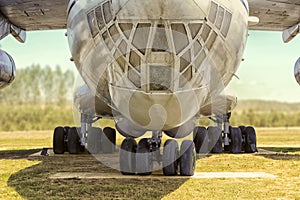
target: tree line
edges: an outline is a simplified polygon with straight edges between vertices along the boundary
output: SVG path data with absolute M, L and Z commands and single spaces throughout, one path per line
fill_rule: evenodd
M 230 120 L 230 125 L 233 126 L 245 126 L 266 127 L 299 127 L 300 125 L 300 112 L 285 112 L 273 110 L 261 112 L 259 111 L 255 111 L 251 109 L 247 110 L 242 111 L 244 112 L 233 112 L 231 117 Z M 202 118 L 204 119 L 200 119 L 198 124 L 201 126 L 208 126 L 213 125 L 212 121 L 208 120 L 210 119 Z
M 299 127 L 300 125 L 300 112 L 294 111 L 296 112 L 285 112 L 274 110 L 267 111 L 261 112 L 250 109 L 245 111 L 241 113 L 233 113 L 233 115 L 231 119 L 231 123 L 236 126 L 241 125 L 250 125 L 258 127 Z
M 63 125 L 74 125 L 72 106 L 72 100 L 73 88 L 75 76 L 71 70 L 63 71 L 61 67 L 57 65 L 54 69 L 49 66 L 43 67 L 39 65 L 33 65 L 25 68 L 18 69 L 16 78 L 12 84 L 4 89 L 0 90 L 0 131 L 13 131 L 44 130 L 53 130 L 56 126 Z
M 17 71 L 17 76 L 12 85 L 0 91 L 0 104 L 9 104 L 7 105 L 15 104 L 19 105 L 28 104 L 40 104 L 38 105 L 56 104 L 65 105 L 67 101 L 71 100 L 72 96 L 74 80 L 74 73 L 69 70 L 63 72 L 60 66 L 56 66 L 54 70 L 50 66 L 42 67 L 39 65 L 33 65 Z

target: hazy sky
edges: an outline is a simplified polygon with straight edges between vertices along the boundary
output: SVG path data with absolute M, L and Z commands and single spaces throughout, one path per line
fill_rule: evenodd
M 237 73 L 239 80 L 236 78 L 230 83 L 231 92 L 235 94 L 239 99 L 257 99 L 296 102 L 300 102 L 300 87 L 296 82 L 294 78 L 294 64 L 300 55 L 300 36 L 288 44 L 283 44 L 281 37 L 281 33 L 275 32 L 256 32 L 252 31 L 250 34 L 245 54 L 244 56 L 245 60 L 241 65 Z M 64 35 L 66 31 L 53 31 L 31 32 L 27 34 L 27 40 L 25 44 L 19 43 L 10 36 L 0 42 L 1 48 L 11 54 L 15 61 L 18 68 L 26 67 L 34 63 L 43 66 L 49 65 L 52 66 L 60 65 L 66 69 L 73 69 L 75 72 L 75 66 L 70 60 L 71 56 L 69 50 L 67 39 Z

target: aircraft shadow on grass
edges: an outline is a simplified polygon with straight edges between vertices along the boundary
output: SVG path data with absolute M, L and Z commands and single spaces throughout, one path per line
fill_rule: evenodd
M 50 180 L 48 176 L 61 172 L 83 172 L 121 174 L 118 171 L 105 166 L 98 161 L 91 155 L 79 155 L 75 156 L 57 156 L 53 157 L 49 156 L 37 158 L 34 158 L 37 161 L 41 161 L 41 163 L 22 170 L 10 176 L 8 182 L 8 186 L 13 188 L 17 191 L 19 195 L 26 199 L 37 199 L 37 197 L 43 199 L 51 197 L 51 199 L 71 198 L 74 199 L 144 199 L 160 199 L 176 190 L 188 180 L 188 178 L 180 178 L 176 179 L 162 178 L 145 179 L 141 178 L 125 179 L 106 179 L 84 180 L 77 179 L 59 180 Z M 1 152 L 1 159 L 14 159 L 26 159 L 32 153 L 36 153 L 36 150 L 27 150 L 25 151 Z M 15 156 L 15 153 L 20 156 Z M 33 157 L 28 159 L 33 160 Z
M 120 172 L 105 166 L 98 161 L 91 155 L 85 154 L 73 156 L 50 156 L 29 158 L 28 156 L 39 151 L 35 148 L 30 150 L 0 151 L 0 159 L 18 160 L 23 159 L 41 161 L 41 163 L 22 170 L 10 176 L 8 182 L 8 186 L 13 188 L 17 191 L 19 195 L 26 199 L 37 199 L 38 195 L 42 199 L 48 198 L 59 199 L 63 198 L 82 199 L 91 199 L 89 198 L 100 199 L 160 199 L 176 190 L 188 180 L 188 178 L 171 179 L 167 178 L 139 179 L 106 179 L 84 180 L 77 179 L 55 180 L 50 180 L 48 176 L 63 172 L 83 172 L 104 173 L 119 174 Z M 300 148 L 284 147 L 286 148 L 272 147 L 268 147 L 263 149 L 277 153 L 270 154 L 266 153 L 258 154 L 254 154 L 254 156 L 262 156 L 269 159 L 280 160 L 300 160 L 300 154 L 286 154 L 288 153 L 300 152 Z
M 40 151 L 40 149 L 30 149 L 28 150 L 8 150 L 0 151 L 0 159 L 19 160 L 17 159 L 26 159 L 31 155 Z
M 300 160 L 300 154 L 296 154 L 296 152 L 300 152 L 300 147 L 263 147 L 263 149 L 269 151 L 273 153 L 265 153 L 257 154 L 257 156 L 262 156 L 269 159 L 278 160 Z

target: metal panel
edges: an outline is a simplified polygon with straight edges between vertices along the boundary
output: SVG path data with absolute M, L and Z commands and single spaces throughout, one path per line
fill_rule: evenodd
M 21 28 L 28 30 L 39 30 L 62 29 L 66 29 L 66 16 L 68 0 L 0 0 L 0 12 L 10 20 L 10 22 Z
M 260 18 L 260 23 L 254 26 L 249 27 L 252 30 L 266 30 L 281 31 L 286 29 L 300 22 L 300 0 L 249 0 L 250 14 L 252 16 L 256 16 Z
M 26 30 L 38 30 L 61 29 L 66 28 L 66 12 L 68 0 L 0 0 L 0 11 L 14 24 Z M 250 16 L 256 16 L 260 18 L 260 24 L 250 27 L 251 30 L 268 30 L 281 31 L 294 25 L 300 21 L 300 4 L 299 0 L 249 0 L 250 12 Z

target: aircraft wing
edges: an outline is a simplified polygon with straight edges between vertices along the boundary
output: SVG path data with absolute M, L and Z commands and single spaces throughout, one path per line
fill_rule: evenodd
M 248 0 L 250 9 L 250 16 L 255 16 L 260 19 L 260 23 L 256 25 L 250 27 L 251 30 L 264 30 L 279 31 L 283 31 L 300 23 L 300 0 Z
M 62 29 L 66 28 L 66 13 L 68 0 L 0 0 L 0 12 L 13 24 L 25 30 L 39 30 Z M 299 0 L 249 0 L 250 14 L 252 16 L 256 16 L 260 18 L 260 23 L 249 28 L 252 30 L 265 30 L 282 31 L 295 25 L 300 22 L 300 4 Z
M 20 28 L 28 31 L 33 30 L 41 30 L 62 29 L 66 29 L 66 14 L 67 10 L 68 0 L 0 0 L 0 11 L 11 23 Z

